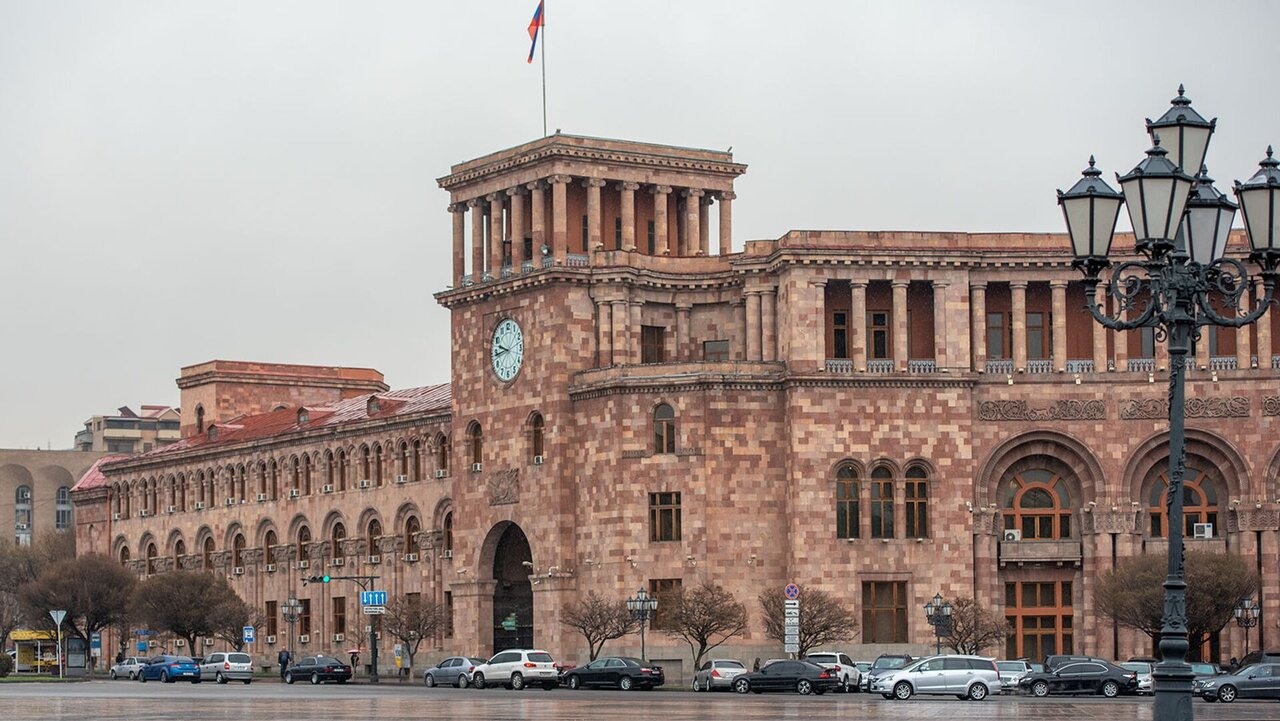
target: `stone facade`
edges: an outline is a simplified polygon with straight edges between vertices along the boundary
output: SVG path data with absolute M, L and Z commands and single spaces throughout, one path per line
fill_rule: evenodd
M 0 518 L 8 525 L 5 532 L 17 543 L 27 545 L 37 536 L 56 530 L 71 530 L 73 523 L 73 504 L 69 493 L 76 482 L 104 454 L 98 452 L 0 449 Z

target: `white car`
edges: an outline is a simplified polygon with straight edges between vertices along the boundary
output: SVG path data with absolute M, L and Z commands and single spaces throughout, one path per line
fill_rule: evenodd
M 844 653 L 830 652 L 816 652 L 804 656 L 806 660 L 837 672 L 840 685 L 837 690 L 843 692 L 857 691 L 860 685 L 861 673 L 852 659 Z
M 237 652 L 217 652 L 209 655 L 204 660 L 199 662 L 201 680 L 214 680 L 221 685 L 233 680 L 242 682 L 247 685 L 251 683 L 253 679 L 252 659 L 249 654 Z
M 126 678 L 130 680 L 134 680 L 141 668 L 148 663 L 148 659 L 141 657 L 127 657 L 121 662 L 113 665 L 110 669 L 109 675 L 111 679 Z
M 712 659 L 704 662 L 695 674 L 692 684 L 692 691 L 708 691 L 718 689 L 731 689 L 733 680 L 736 676 L 747 672 L 745 665 L 740 661 L 729 659 Z
M 1153 675 L 1154 665 L 1149 662 L 1130 661 L 1118 664 L 1121 668 L 1137 673 L 1137 682 L 1136 693 L 1139 695 L 1153 695 Z
M 543 650 L 532 650 L 512 649 L 499 652 L 486 663 L 476 667 L 472 675 L 472 686 L 479 690 L 491 685 L 501 685 L 512 690 L 521 690 L 530 685 L 542 685 L 544 689 L 550 690 L 559 687 L 559 673 L 550 654 Z

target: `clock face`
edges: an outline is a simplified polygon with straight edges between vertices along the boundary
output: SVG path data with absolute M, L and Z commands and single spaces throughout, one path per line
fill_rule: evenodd
M 491 347 L 491 357 L 492 367 L 496 376 L 503 382 L 509 382 L 516 376 L 520 369 L 523 357 L 523 335 L 520 326 L 513 319 L 505 319 L 498 324 L 494 331 Z

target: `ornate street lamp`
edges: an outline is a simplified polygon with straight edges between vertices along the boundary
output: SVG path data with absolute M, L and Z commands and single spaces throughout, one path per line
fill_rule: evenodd
M 1249 655 L 1249 630 L 1259 624 L 1260 608 L 1255 603 L 1252 598 L 1246 598 L 1241 601 L 1233 611 L 1237 625 L 1245 630 L 1245 656 Z
M 291 655 L 297 651 L 295 629 L 295 625 L 301 616 L 302 604 L 294 597 L 290 597 L 282 604 L 281 609 L 282 618 L 289 626 L 289 641 L 290 645 L 289 650 Z
M 1170 425 L 1168 488 L 1165 502 L 1168 514 L 1168 574 L 1164 583 L 1165 603 L 1159 646 L 1162 660 L 1154 669 L 1155 718 L 1168 721 L 1193 719 L 1191 689 L 1194 676 L 1185 659 L 1188 648 L 1185 601 L 1183 494 L 1185 463 L 1185 361 L 1202 326 L 1244 327 L 1259 319 L 1271 303 L 1280 259 L 1280 162 L 1273 159 L 1270 147 L 1259 171 L 1249 180 L 1235 185 L 1251 247 L 1250 261 L 1258 266 L 1265 293 L 1251 310 L 1243 302 L 1251 281 L 1244 263 L 1224 256 L 1225 232 L 1235 211 L 1204 173 L 1195 182 L 1195 199 L 1191 199 L 1193 179 L 1181 169 L 1186 166 L 1203 169 L 1203 156 L 1215 125 L 1193 111 L 1181 90 L 1173 108 L 1158 121 L 1148 124 L 1154 145 L 1143 162 L 1129 174 L 1119 178 L 1129 210 L 1140 258 L 1115 265 L 1098 249 L 1110 249 L 1112 229 L 1104 223 L 1080 224 L 1089 192 L 1058 192 L 1075 254 L 1074 265 L 1083 272 L 1086 303 L 1096 321 L 1113 330 L 1154 329 L 1157 338 L 1167 341 L 1170 360 L 1168 416 Z M 1114 304 L 1115 316 L 1108 316 L 1095 297 L 1102 272 L 1110 268 L 1105 287 Z M 1105 197 L 1110 188 L 1094 177 L 1092 165 L 1085 172 L 1094 196 Z
M 642 645 L 641 660 L 647 659 L 646 649 L 645 631 L 649 621 L 656 615 L 658 601 L 656 597 L 651 597 L 645 589 L 641 588 L 637 592 L 635 596 L 627 599 L 626 604 L 633 619 L 639 622 Z
M 949 601 L 944 601 L 940 593 L 935 595 L 931 601 L 925 604 L 924 608 L 928 622 L 934 628 L 936 644 L 935 654 L 941 654 L 941 636 L 945 628 L 949 633 L 953 608 Z

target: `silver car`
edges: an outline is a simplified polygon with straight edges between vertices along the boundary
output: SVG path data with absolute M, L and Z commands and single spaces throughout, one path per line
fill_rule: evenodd
M 199 662 L 201 680 L 214 680 L 221 685 L 231 681 L 240 681 L 247 685 L 251 683 L 253 679 L 252 660 L 248 653 L 234 652 L 216 652 L 207 656 L 204 660 Z
M 712 659 L 704 662 L 695 674 L 692 684 L 692 691 L 708 691 L 718 689 L 731 689 L 733 678 L 748 671 L 741 661 L 729 659 Z
M 130 680 L 134 680 L 141 668 L 147 664 L 149 659 L 141 657 L 127 657 L 122 661 L 112 666 L 109 673 L 111 679 L 126 678 Z
M 1018 691 L 1020 679 L 1033 671 L 1031 664 L 1023 659 L 1014 661 L 997 661 L 996 664 L 1002 686 L 1002 693 L 1014 693 Z
M 847 654 L 835 652 L 817 652 L 806 655 L 804 659 L 830 669 L 837 673 L 840 684 L 839 691 L 846 692 L 859 690 L 861 677 L 861 673 L 853 660 Z
M 472 675 L 477 667 L 486 663 L 486 659 L 466 657 L 448 657 L 435 666 L 429 668 L 424 672 L 423 681 L 426 686 L 435 687 L 439 685 L 450 684 L 457 688 L 466 688 L 471 684 Z
M 1136 693 L 1140 695 L 1153 695 L 1153 675 L 1154 665 L 1149 662 L 1130 661 L 1118 664 L 1118 666 L 1126 670 L 1137 673 L 1137 683 Z
M 872 682 L 872 692 L 880 693 L 887 699 L 907 700 L 914 695 L 953 695 L 958 698 L 979 701 L 1001 691 L 1001 684 L 997 668 L 993 660 L 978 656 L 945 655 L 926 658 L 915 662 L 899 670 L 877 676 Z

